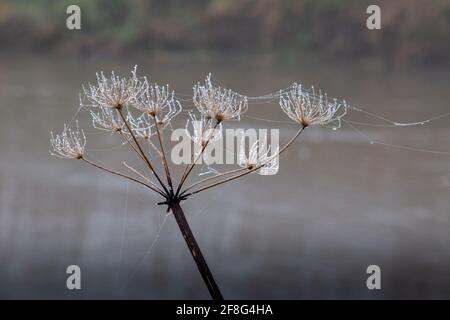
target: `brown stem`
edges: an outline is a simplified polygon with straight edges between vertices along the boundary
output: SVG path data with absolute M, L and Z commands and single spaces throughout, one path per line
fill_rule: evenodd
M 161 195 L 165 198 L 167 198 L 167 196 L 158 189 L 155 188 L 139 180 L 121 173 L 107 168 L 102 166 L 87 159 L 83 157 L 81 160 L 97 168 L 112 174 L 125 178 L 140 184 L 156 192 Z
M 163 190 L 162 190 L 152 181 L 144 175 L 141 173 L 136 169 L 129 165 L 124 161 L 123 160 L 122 165 L 123 165 L 128 169 L 134 173 L 139 176 L 147 182 L 152 186 L 157 189 L 162 193 L 163 193 Z
M 205 143 L 202 147 L 200 154 L 197 157 L 192 164 L 187 166 L 183 174 L 180 182 L 177 189 L 176 195 L 178 195 L 184 183 L 193 169 L 197 162 L 203 154 L 213 135 L 217 127 L 220 123 L 220 121 L 216 121 L 216 122 L 211 132 L 211 134 L 208 138 Z M 203 136 L 203 131 L 202 134 Z
M 178 201 L 174 201 L 169 203 L 169 207 L 172 211 L 180 230 L 187 245 L 195 262 L 200 273 L 210 293 L 213 300 L 224 300 L 219 288 L 215 281 L 211 272 L 205 260 L 201 251 L 193 234 L 187 221 L 184 213 Z
M 234 173 L 241 171 L 248 170 L 246 167 L 236 169 L 220 173 L 215 175 L 201 180 L 194 183 L 187 187 L 183 190 L 180 195 L 182 195 L 196 186 L 211 180 L 215 179 Z
M 126 141 L 127 143 L 136 154 L 144 161 L 145 161 L 144 157 L 142 155 L 136 147 L 131 142 L 126 136 L 125 134 L 121 132 L 121 134 Z
M 193 163 L 197 162 L 199 157 L 202 155 L 203 151 L 203 149 L 202 148 L 201 152 L 197 158 L 195 158 L 195 145 L 194 148 L 191 152 L 191 162 Z M 185 167 L 184 171 L 180 180 L 183 183 L 188 170 L 189 170 L 192 164 L 187 164 Z M 205 121 L 205 122 L 200 132 L 201 136 L 201 143 L 203 143 L 203 134 L 207 126 L 208 122 Z M 181 188 L 179 184 L 177 191 L 177 193 L 179 192 Z M 202 146 L 202 147 L 206 148 L 206 145 Z
M 157 134 L 161 150 L 160 155 L 162 159 L 163 165 L 165 172 L 168 184 L 170 188 L 170 190 L 173 194 L 173 187 L 169 168 L 167 159 L 165 153 L 164 147 L 162 139 L 159 125 L 155 115 L 153 115 L 153 119 L 157 130 Z
M 150 137 L 149 137 L 145 140 L 149 143 L 150 147 L 151 147 L 160 155 L 158 156 L 162 156 L 161 151 L 155 146 L 153 142 L 152 142 Z
M 159 176 L 149 160 L 143 151 L 141 147 L 129 125 L 126 119 L 123 114 L 121 109 L 117 109 L 117 111 L 125 125 L 133 140 L 140 153 L 144 159 L 148 166 L 155 176 L 158 181 L 161 185 L 164 190 L 167 194 L 170 194 L 163 182 L 161 180 Z

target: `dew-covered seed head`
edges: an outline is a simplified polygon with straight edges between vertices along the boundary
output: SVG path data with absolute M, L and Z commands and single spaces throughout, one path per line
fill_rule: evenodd
M 50 154 L 57 157 L 73 159 L 82 159 L 84 155 L 85 151 L 86 142 L 86 138 L 83 130 L 79 130 L 78 121 L 77 122 L 75 131 L 65 125 L 62 133 L 54 135 L 52 131 L 50 141 L 51 147 Z
M 202 116 L 208 119 L 214 119 L 219 123 L 225 120 L 240 120 L 240 116 L 247 110 L 248 106 L 247 97 L 223 88 L 219 86 L 214 86 L 211 81 L 211 73 L 207 77 L 204 85 L 198 84 L 193 87 L 193 103 Z
M 97 83 L 93 85 L 89 83 L 86 88 L 83 85 L 83 93 L 80 97 L 80 105 L 84 107 L 105 108 L 110 108 L 120 110 L 124 107 L 134 104 L 135 100 L 142 94 L 146 87 L 146 82 L 142 79 L 138 78 L 136 72 L 136 66 L 132 72 L 132 76 L 128 78 L 126 77 L 119 77 L 113 71 L 108 78 L 103 72 L 96 73 Z
M 301 85 L 294 84 L 291 90 L 281 94 L 279 103 L 283 111 L 293 120 L 304 127 L 307 127 L 315 125 L 326 125 L 332 123 L 340 123 L 341 118 L 345 116 L 348 107 L 345 101 L 339 102 L 335 99 L 329 102 L 327 95 L 320 92 L 317 95 L 313 87 L 310 91 L 303 89 Z

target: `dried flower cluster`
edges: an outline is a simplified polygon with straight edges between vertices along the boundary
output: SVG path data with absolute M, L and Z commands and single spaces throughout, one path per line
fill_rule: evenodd
M 303 90 L 301 85 L 294 84 L 291 90 L 284 94 L 281 94 L 279 103 L 282 109 L 291 119 L 305 127 L 316 125 L 326 125 L 335 122 L 339 122 L 342 117 L 344 117 L 347 111 L 347 105 L 345 101 L 341 103 L 334 99 L 330 102 L 328 99 L 327 95 L 320 92 L 317 96 L 313 87 L 310 92 Z
M 147 88 L 147 82 L 140 79 L 137 76 L 135 67 L 130 78 L 123 78 L 116 76 L 113 71 L 110 78 L 106 77 L 103 72 L 96 73 L 97 81 L 97 85 L 92 85 L 89 83 L 87 88 L 83 86 L 84 95 L 80 100 L 81 105 L 85 107 L 96 107 L 120 109 L 134 103 L 138 97 L 142 95 Z
M 78 159 L 97 168 L 138 183 L 161 195 L 165 199 L 158 204 L 164 204 L 172 211 L 187 244 L 209 290 L 214 299 L 222 299 L 220 291 L 193 236 L 180 205 L 181 201 L 188 198 L 192 195 L 237 179 L 257 171 L 276 172 L 278 168 L 278 156 L 286 150 L 308 126 L 325 125 L 339 120 L 346 114 L 347 106 L 345 102 L 329 101 L 326 94 L 303 90 L 302 86 L 294 84 L 288 92 L 280 94 L 279 104 L 284 112 L 300 126 L 296 134 L 280 148 L 271 151 L 266 145 L 265 141 L 258 140 L 251 145 L 246 154 L 244 138 L 238 151 L 238 168 L 228 171 L 220 172 L 213 168 L 208 168 L 211 176 L 197 181 L 188 186 L 184 186 L 197 163 L 210 143 L 222 138 L 222 126 L 226 120 L 239 120 L 248 107 L 247 97 L 213 84 L 209 74 L 204 84 L 198 84 L 193 87 L 192 101 L 200 116 L 191 110 L 186 125 L 188 135 L 197 147 L 191 153 L 192 162 L 185 167 L 177 186 L 174 182 L 166 154 L 166 144 L 163 136 L 164 130 L 182 110 L 181 104 L 169 87 L 150 84 L 146 77 L 138 78 L 135 67 L 130 78 L 122 78 L 112 73 L 108 79 L 102 72 L 97 74 L 97 84 L 84 88 L 80 103 L 82 107 L 89 108 L 93 127 L 99 130 L 119 135 L 144 164 L 148 167 L 150 174 L 146 175 L 123 161 L 122 164 L 133 176 L 105 167 L 86 157 L 86 138 L 84 132 L 78 128 L 78 121 L 74 130 L 66 126 L 61 134 L 51 135 L 50 143 L 52 155 L 64 158 Z M 155 158 L 141 146 L 144 141 L 152 147 L 160 161 L 155 164 Z M 188 130 L 191 125 L 192 133 Z
M 222 123 L 227 120 L 239 120 L 248 107 L 247 97 L 213 84 L 210 75 L 206 77 L 204 85 L 199 83 L 193 87 L 192 101 L 200 116 L 190 111 L 186 126 L 187 133 L 196 146 L 192 152 L 192 163 L 186 166 L 178 187 L 174 188 L 164 145 L 163 131 L 182 110 L 181 104 L 167 85 L 150 84 L 146 77 L 138 77 L 135 67 L 129 78 L 122 78 L 112 73 L 108 79 L 102 72 L 97 73 L 97 84 L 83 88 L 83 94 L 80 100 L 83 107 L 91 108 L 90 112 L 94 128 L 112 133 L 119 133 L 130 146 L 147 165 L 157 181 L 152 186 L 167 199 L 177 199 L 182 195 L 186 196 L 241 177 L 241 173 L 237 175 L 188 193 L 186 191 L 199 184 L 198 182 L 182 190 L 184 184 L 208 145 L 222 137 Z M 329 100 L 326 94 L 316 93 L 313 89 L 305 91 L 301 85 L 294 84 L 287 92 L 281 93 L 279 103 L 281 108 L 292 120 L 301 125 L 297 133 L 285 146 L 270 153 L 264 142 L 258 141 L 249 147 L 247 155 L 243 140 L 238 153 L 238 166 L 242 169 L 247 169 L 244 175 L 259 170 L 274 170 L 278 164 L 275 158 L 291 144 L 306 127 L 317 125 L 325 125 L 339 121 L 346 114 L 348 106 L 345 101 Z M 76 129 L 65 128 L 62 134 L 51 136 L 52 155 L 68 158 L 85 159 L 85 151 L 86 139 L 84 133 L 78 129 L 78 122 Z M 150 158 L 143 150 L 139 140 L 146 140 L 161 158 L 167 181 L 167 186 L 162 180 L 155 165 L 151 163 Z M 210 170 L 215 176 L 203 180 L 207 181 L 237 172 L 241 169 L 220 173 L 210 167 Z M 192 128 L 192 134 L 188 128 L 190 124 Z M 151 141 L 156 136 L 158 141 Z M 140 178 L 148 178 L 140 174 Z
M 222 136 L 222 123 L 227 120 L 239 120 L 248 107 L 247 97 L 213 84 L 211 78 L 211 74 L 206 77 L 204 85 L 199 83 L 194 86 L 192 101 L 200 115 L 199 117 L 193 112 L 189 112 L 189 118 L 186 123 L 186 132 L 197 147 L 192 151 L 193 164 L 187 165 L 176 190 L 173 185 L 163 140 L 163 131 L 182 110 L 181 104 L 167 85 L 150 84 L 146 77 L 137 77 L 136 66 L 129 77 L 120 78 L 113 71 L 108 79 L 102 72 L 97 73 L 97 85 L 88 84 L 88 88 L 83 88 L 83 94 L 80 100 L 81 106 L 90 108 L 93 128 L 112 133 L 119 133 L 150 169 L 151 173 L 158 181 L 152 185 L 161 194 L 167 199 L 177 198 L 182 195 L 187 195 L 186 191 L 192 189 L 193 185 L 181 190 L 184 184 L 209 143 L 219 140 Z M 304 90 L 301 85 L 294 84 L 288 92 L 280 93 L 279 103 L 282 110 L 294 121 L 302 126 L 296 135 L 282 148 L 270 153 L 264 142 L 258 141 L 250 146 L 247 154 L 243 140 L 238 151 L 238 165 L 241 169 L 220 173 L 212 168 L 208 169 L 214 176 L 203 180 L 207 181 L 237 172 L 242 169 L 247 169 L 244 175 L 259 170 L 273 171 L 278 164 L 275 158 L 285 150 L 307 126 L 325 125 L 339 121 L 346 114 L 347 106 L 345 101 L 339 102 L 335 99 L 329 101 L 327 95 L 310 90 Z M 86 139 L 84 133 L 78 129 L 78 122 L 77 129 L 73 130 L 65 127 L 63 133 L 51 137 L 52 155 L 68 158 L 85 159 L 85 151 Z M 168 185 L 163 182 L 147 154 L 143 150 L 139 140 L 147 141 L 161 158 Z M 202 191 L 218 184 L 214 183 L 191 192 L 190 194 Z M 219 182 L 219 184 L 239 178 L 240 174 Z M 192 126 L 192 133 L 189 132 L 188 126 Z M 141 174 L 139 178 L 149 179 Z M 151 141 L 156 136 L 158 141 Z
M 55 136 L 51 131 L 51 137 L 50 142 L 52 151 L 50 151 L 51 155 L 63 158 L 76 159 L 81 159 L 84 155 L 86 143 L 86 138 L 83 130 L 79 130 L 78 121 L 76 123 L 76 130 L 72 130 L 65 125 L 62 133 Z
M 175 116 L 182 110 L 181 105 L 179 101 L 174 99 L 174 91 L 170 92 L 168 84 L 167 86 L 150 85 L 146 78 L 144 82 L 145 89 L 142 93 L 134 102 L 134 107 L 143 112 L 147 113 L 153 117 L 157 117 L 158 121 L 166 124 Z
M 247 97 L 238 94 L 230 90 L 224 89 L 218 86 L 213 86 L 211 82 L 211 74 L 206 77 L 205 85 L 196 84 L 193 88 L 193 102 L 199 112 L 208 119 L 214 119 L 220 122 L 224 120 L 240 120 L 240 116 L 248 109 L 248 102 Z

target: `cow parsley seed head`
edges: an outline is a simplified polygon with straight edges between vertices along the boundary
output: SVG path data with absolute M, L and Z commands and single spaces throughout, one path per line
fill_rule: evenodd
M 245 136 L 242 136 L 240 144 L 240 148 L 238 156 L 239 159 L 238 166 L 252 170 L 260 165 L 262 171 L 269 172 L 273 170 L 278 170 L 278 165 L 276 157 L 278 156 L 278 148 L 272 155 L 271 152 L 270 147 L 268 147 L 265 141 L 256 140 L 249 148 L 248 157 L 245 148 Z
M 160 86 L 156 84 L 149 84 L 147 80 L 145 80 L 145 88 L 137 98 L 134 107 L 143 112 L 149 113 L 152 116 L 157 116 L 161 118 L 163 117 L 163 114 L 171 113 L 171 111 L 180 108 L 180 102 L 174 98 L 174 91 L 170 91 L 168 85 L 164 86 Z
M 303 90 L 301 85 L 294 84 L 293 88 L 287 92 L 280 95 L 280 99 L 279 103 L 282 109 L 291 119 L 305 127 L 316 125 L 325 125 L 336 122 L 340 123 L 341 118 L 345 116 L 347 111 L 347 105 L 345 101 L 339 102 L 335 99 L 329 102 L 327 95 L 320 92 L 317 95 L 313 87 L 310 92 Z
M 97 79 L 97 85 L 88 84 L 87 88 L 83 86 L 83 94 L 80 98 L 80 105 L 86 107 L 96 107 L 121 109 L 125 106 L 132 105 L 135 101 L 137 97 L 141 95 L 146 86 L 146 81 L 138 78 L 136 74 L 136 67 L 135 67 L 130 78 L 124 78 L 117 76 L 112 72 L 109 78 L 105 76 L 103 72 L 96 73 Z
M 78 122 L 77 120 L 76 126 L 76 130 L 73 130 L 64 125 L 64 129 L 62 133 L 54 135 L 51 131 L 51 137 L 50 141 L 51 147 L 50 154 L 57 157 L 73 159 L 81 159 L 84 155 L 86 142 L 86 138 L 83 130 L 79 131 Z
M 248 106 L 247 97 L 241 95 L 229 90 L 217 86 L 213 86 L 211 82 L 211 73 L 206 77 L 205 85 L 201 85 L 199 83 L 193 87 L 193 102 L 197 109 L 205 118 L 214 119 L 219 122 L 226 120 L 240 120 L 240 116 L 247 110 Z

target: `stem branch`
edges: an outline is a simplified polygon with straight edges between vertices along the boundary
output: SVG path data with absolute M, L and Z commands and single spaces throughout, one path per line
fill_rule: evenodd
M 210 141 L 210 140 L 213 136 L 217 127 L 220 123 L 220 121 L 216 121 L 216 122 L 212 130 L 210 135 L 203 146 L 202 147 L 201 151 L 197 157 L 195 159 L 191 165 L 186 166 L 185 170 L 183 174 L 180 182 L 177 189 L 176 195 L 178 195 L 184 183 L 193 169 L 197 162 L 203 154 Z
M 117 109 L 117 111 L 119 115 L 125 124 L 125 125 L 141 155 L 146 163 L 157 179 L 166 193 L 169 194 L 169 192 L 164 184 L 161 180 L 159 176 L 149 160 L 143 151 L 141 147 L 129 125 L 128 122 L 124 116 L 121 109 Z
M 157 120 L 156 115 L 153 115 L 153 119 L 157 130 L 157 134 L 161 150 L 160 155 L 162 160 L 165 173 L 170 190 L 173 194 L 173 187 L 169 168 L 168 163 L 166 156 L 161 134 L 160 127 Z
M 102 166 L 87 159 L 83 157 L 81 160 L 97 168 L 112 174 L 125 178 L 140 184 L 156 192 L 161 195 L 165 198 L 167 198 L 167 196 L 158 189 L 139 180 L 121 173 L 107 168 Z

